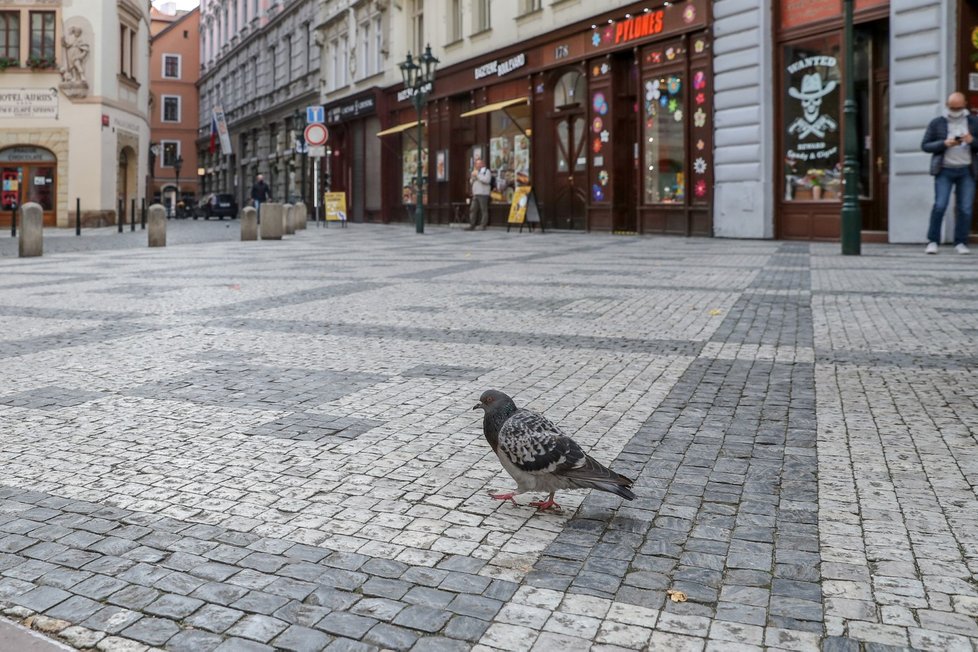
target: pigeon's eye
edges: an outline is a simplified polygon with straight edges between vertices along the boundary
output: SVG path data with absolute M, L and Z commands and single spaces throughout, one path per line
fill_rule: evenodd
M 493 401 L 492 397 L 487 397 L 484 402 L 487 404 L 491 403 Z

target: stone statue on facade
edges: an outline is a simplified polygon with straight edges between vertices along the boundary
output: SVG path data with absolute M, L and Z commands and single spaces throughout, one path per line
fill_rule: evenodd
M 71 26 L 62 39 L 64 55 L 64 62 L 59 71 L 62 79 L 61 90 L 70 97 L 82 97 L 88 94 L 88 86 L 85 71 L 85 64 L 90 53 L 90 46 L 82 39 L 82 29 L 77 26 Z

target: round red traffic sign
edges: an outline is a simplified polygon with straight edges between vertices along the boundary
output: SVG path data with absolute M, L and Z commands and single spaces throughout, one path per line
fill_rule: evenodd
M 328 130 L 325 125 L 318 123 L 312 123 L 305 128 L 304 133 L 306 144 L 310 146 L 320 146 L 325 145 L 328 140 L 329 134 Z

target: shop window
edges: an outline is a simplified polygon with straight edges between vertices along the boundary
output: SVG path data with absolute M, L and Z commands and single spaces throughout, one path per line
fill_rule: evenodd
M 491 113 L 489 156 L 487 163 L 496 179 L 491 195 L 492 201 L 511 204 L 514 191 L 517 186 L 530 185 L 530 131 L 532 123 L 530 104 L 521 104 Z
M 839 199 L 841 192 L 842 166 L 840 152 L 840 90 L 841 75 L 839 65 L 840 40 L 836 34 L 784 45 L 783 49 L 783 128 L 784 200 Z
M 686 154 L 684 134 L 686 124 L 685 89 L 686 80 L 682 72 L 676 71 L 646 77 L 643 81 L 644 152 L 644 199 L 646 204 L 663 203 L 683 203 L 685 198 L 685 184 Z
M 2 184 L 0 191 L 0 209 L 10 210 L 29 202 L 39 203 L 44 211 L 53 211 L 55 206 L 56 157 L 48 150 L 31 146 L 14 146 L 0 151 L 0 177 Z
M 29 59 L 37 61 L 54 62 L 56 53 L 55 28 L 55 11 L 31 11 L 30 16 L 30 48 Z
M 416 204 L 418 195 L 417 175 L 419 162 L 418 157 L 417 128 L 410 128 L 401 133 L 402 160 L 402 204 Z M 427 178 L 428 170 L 428 146 L 423 146 L 420 153 L 421 157 L 422 174 Z M 422 133 L 422 143 L 428 143 L 427 125 L 424 125 Z M 426 191 L 423 196 L 423 203 L 428 204 L 428 194 Z
M 2 11 L 0 14 L 0 57 L 7 59 L 9 61 L 19 61 L 20 29 L 20 13 L 16 11 Z

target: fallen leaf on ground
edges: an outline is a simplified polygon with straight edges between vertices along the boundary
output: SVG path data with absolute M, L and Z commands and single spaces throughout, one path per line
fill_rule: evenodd
M 708 313 L 712 316 L 717 316 L 722 314 L 722 310 L 716 309 L 711 309 Z
M 687 601 L 687 596 L 684 592 L 677 590 L 671 589 L 667 590 L 667 594 L 673 602 L 683 602 Z

